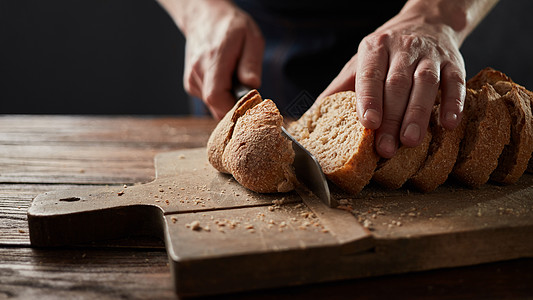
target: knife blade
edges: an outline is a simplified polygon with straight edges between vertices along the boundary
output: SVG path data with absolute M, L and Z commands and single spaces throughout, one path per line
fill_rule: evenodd
M 282 127 L 282 134 L 292 142 L 292 146 L 295 153 L 293 165 L 297 179 L 325 204 L 329 207 L 333 207 L 331 196 L 327 180 L 320 165 L 315 157 L 304 147 L 287 131 L 285 127 Z M 237 100 L 241 98 L 248 93 L 252 89 L 239 83 L 234 83 L 233 92 Z

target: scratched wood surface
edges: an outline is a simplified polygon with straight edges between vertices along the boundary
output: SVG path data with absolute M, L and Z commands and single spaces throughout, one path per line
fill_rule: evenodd
M 97 117 L 26 116 L 0 116 L 0 298 L 35 298 L 45 296 L 50 299 L 61 298 L 142 299 L 146 298 L 175 299 L 166 253 L 157 242 L 145 244 L 144 250 L 134 247 L 126 241 L 113 246 L 101 245 L 80 248 L 30 249 L 26 215 L 26 210 L 32 198 L 45 191 L 78 188 L 82 186 L 120 185 L 151 181 L 154 177 L 153 155 L 159 152 L 205 145 L 209 132 L 214 126 L 214 121 L 201 119 Z M 497 298 L 524 298 L 533 296 L 531 289 L 533 262 L 530 258 L 477 266 L 346 281 L 225 296 L 234 299 L 288 299 L 313 297 L 347 299 L 356 294 L 362 299 L 376 299 L 401 295 L 417 298 L 431 297 L 445 299 L 470 297 Z M 380 218 L 379 209 L 386 212 L 386 208 L 369 206 L 369 210 L 360 212 L 362 220 L 372 218 L 372 208 Z M 508 214 L 517 213 L 503 208 L 495 214 Z M 409 217 L 411 207 L 406 205 L 405 217 Z M 389 226 L 382 223 L 374 222 L 372 226 Z

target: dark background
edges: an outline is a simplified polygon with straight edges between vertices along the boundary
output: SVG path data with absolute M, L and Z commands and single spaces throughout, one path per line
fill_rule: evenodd
M 0 0 L 0 113 L 63 113 L 86 114 L 189 114 L 189 101 L 182 85 L 184 42 L 183 37 L 172 21 L 154 0 L 57 0 L 49 1 L 27 0 Z M 506 73 L 516 82 L 533 90 L 533 19 L 530 15 L 533 10 L 533 0 L 502 0 L 466 41 L 461 49 L 466 62 L 468 79 L 485 66 L 491 66 Z

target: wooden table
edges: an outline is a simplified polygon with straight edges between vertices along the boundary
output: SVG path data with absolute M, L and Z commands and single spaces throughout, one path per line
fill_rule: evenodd
M 8 298 L 85 299 L 89 298 L 108 299 L 175 299 L 167 258 L 162 242 L 150 238 L 101 243 L 83 247 L 69 247 L 49 249 L 35 249 L 30 247 L 26 211 L 32 199 L 42 192 L 88 186 L 132 184 L 151 181 L 154 177 L 153 157 L 156 153 L 180 149 L 204 146 L 215 123 L 212 119 L 149 117 L 38 116 L 18 116 L 0 115 L 0 299 Z M 385 299 L 394 297 L 455 299 L 460 298 L 533 298 L 533 259 L 521 259 L 475 266 L 431 271 L 255 292 L 211 298 L 246 299 L 313 299 L 317 298 L 362 299 Z

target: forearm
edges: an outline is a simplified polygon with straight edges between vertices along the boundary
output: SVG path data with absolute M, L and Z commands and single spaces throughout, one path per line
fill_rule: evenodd
M 442 30 L 449 34 L 460 47 L 465 39 L 496 4 L 499 0 L 409 0 L 399 14 L 384 25 L 383 27 L 387 27 L 395 24 L 396 22 L 408 20 L 419 22 L 421 24 L 425 24 L 437 26 Z
M 218 6 L 224 2 L 224 4 L 231 4 L 234 2 L 230 0 L 156 0 L 167 12 L 174 21 L 178 27 L 183 33 L 186 37 L 191 23 L 189 18 L 197 18 L 201 16 L 205 13 L 207 9 L 212 8 Z

